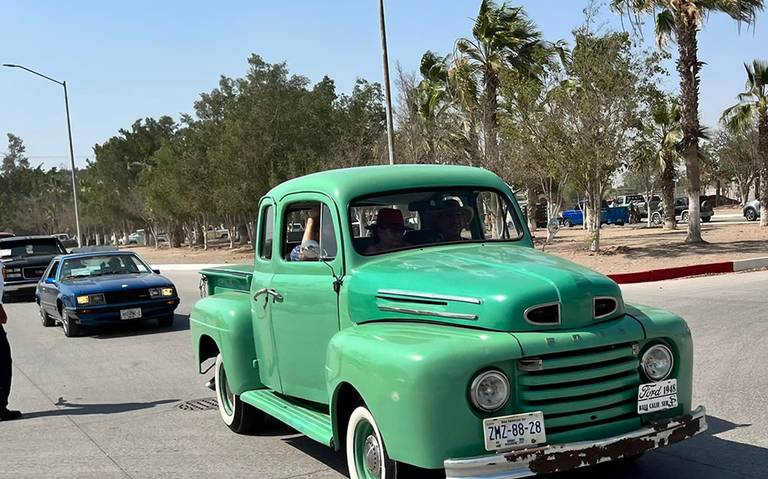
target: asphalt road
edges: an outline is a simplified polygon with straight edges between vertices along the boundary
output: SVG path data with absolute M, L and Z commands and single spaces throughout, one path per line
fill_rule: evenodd
M 203 385 L 207 377 L 198 375 L 193 363 L 187 316 L 197 296 L 197 275 L 193 272 L 169 272 L 183 296 L 174 327 L 164 330 L 150 324 L 95 330 L 85 337 L 66 339 L 59 328 L 42 328 L 34 303 L 6 304 L 10 319 L 7 328 L 14 355 L 12 406 L 24 410 L 24 419 L 0 424 L 0 478 L 54 477 L 143 478 L 169 477 L 346 478 L 344 458 L 275 421 L 258 436 L 237 436 L 222 424 L 216 410 L 189 411 L 178 408 L 181 402 L 214 396 Z M 695 400 L 708 406 L 710 429 L 705 435 L 667 449 L 647 454 L 632 466 L 607 467 L 556 476 L 561 479 L 617 477 L 667 479 L 694 477 L 698 479 L 768 478 L 768 341 L 767 299 L 768 271 L 627 286 L 624 290 L 628 301 L 668 308 L 688 319 L 695 340 Z M 425 477 L 411 471 L 411 477 Z

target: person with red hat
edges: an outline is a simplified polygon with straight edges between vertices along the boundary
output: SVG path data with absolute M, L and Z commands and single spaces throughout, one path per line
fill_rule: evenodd
M 377 212 L 376 222 L 366 227 L 373 232 L 375 242 L 365 250 L 365 254 L 374 254 L 405 247 L 407 244 L 404 240 L 403 234 L 407 229 L 404 223 L 402 212 L 400 210 L 391 208 L 382 208 Z

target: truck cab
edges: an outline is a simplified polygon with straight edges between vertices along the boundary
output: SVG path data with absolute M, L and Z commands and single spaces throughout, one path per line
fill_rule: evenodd
M 706 428 L 703 408 L 691 405 L 692 349 L 690 332 L 682 319 L 666 311 L 625 304 L 617 284 L 603 275 L 534 249 L 532 240 L 510 188 L 492 172 L 471 167 L 407 165 L 326 171 L 290 180 L 270 190 L 259 202 L 254 264 L 202 270 L 201 298 L 190 315 L 194 353 L 200 373 L 214 368 L 214 383 L 222 421 L 237 433 L 257 431 L 266 413 L 322 443 L 345 452 L 351 478 L 396 478 L 399 464 L 446 471 L 446 477 L 526 477 L 631 457 L 694 436 Z

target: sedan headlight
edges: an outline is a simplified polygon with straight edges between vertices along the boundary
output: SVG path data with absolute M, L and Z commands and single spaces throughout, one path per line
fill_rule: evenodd
M 106 303 L 104 294 L 94 294 L 90 295 L 82 295 L 76 297 L 76 301 L 78 305 L 100 305 Z
M 666 345 L 656 344 L 648 349 L 642 356 L 641 363 L 646 376 L 653 381 L 660 381 L 666 378 L 672 371 L 674 363 L 674 357 L 670 349 Z
M 161 288 L 150 288 L 149 293 L 151 298 L 170 297 L 174 295 L 174 287 L 163 287 Z
M 510 394 L 510 386 L 507 378 L 501 371 L 491 370 L 479 374 L 472 383 L 470 390 L 470 397 L 475 407 L 485 412 L 492 412 L 497 410 L 504 406 L 509 398 Z

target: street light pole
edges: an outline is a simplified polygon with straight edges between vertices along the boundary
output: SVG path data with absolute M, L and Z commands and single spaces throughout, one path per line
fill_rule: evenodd
M 19 68 L 58 84 L 62 86 L 64 90 L 65 107 L 66 111 L 68 133 L 71 167 L 71 174 L 73 191 L 74 211 L 76 226 L 78 248 L 82 246 L 82 241 L 80 225 L 78 197 L 77 194 L 77 185 L 76 172 L 74 158 L 73 146 L 69 108 L 68 101 L 68 95 L 66 81 L 59 81 L 23 66 L 14 64 L 3 64 L 4 67 L 15 68 Z
M 387 45 L 384 9 L 384 0 L 380 0 L 379 4 L 381 40 L 382 44 L 383 68 L 385 93 L 387 132 L 388 148 L 389 164 L 394 165 L 394 150 L 393 129 L 392 110 L 390 86 Z

